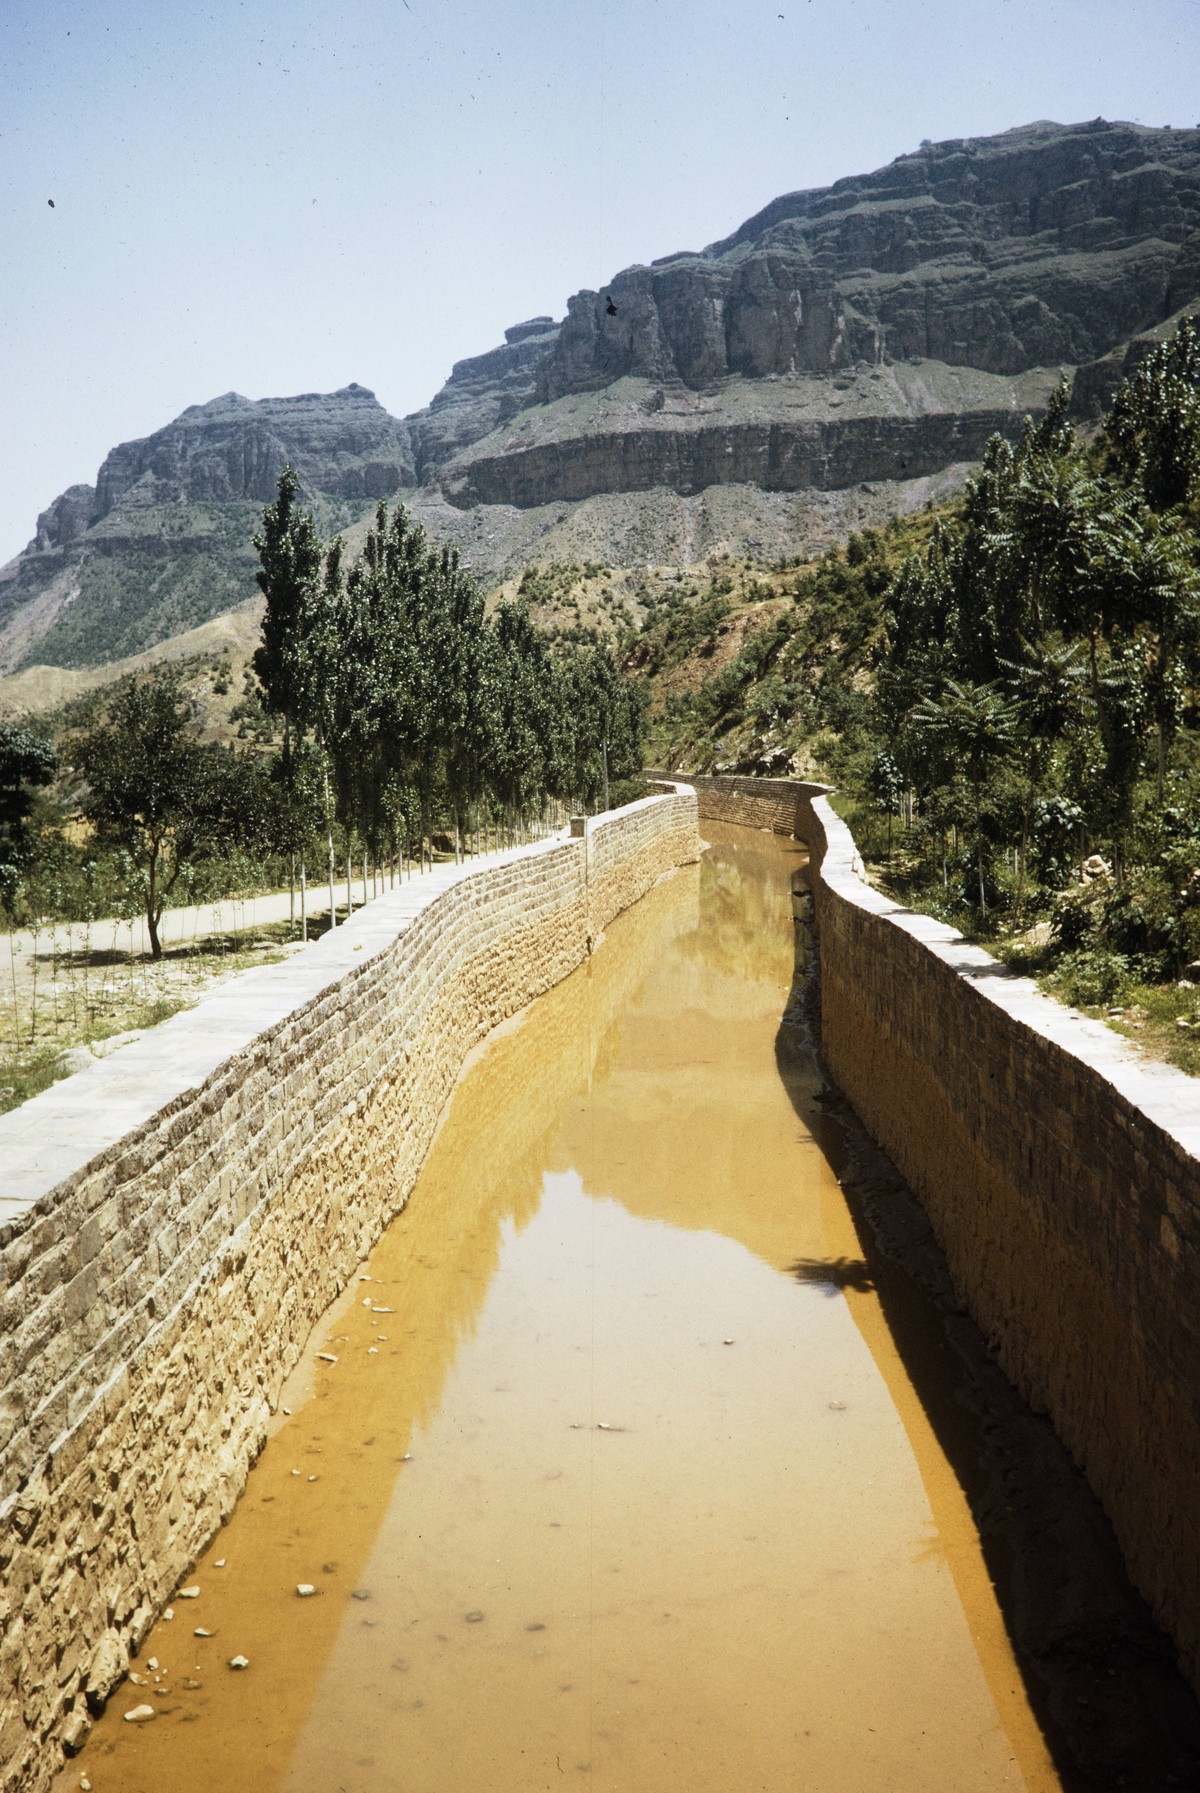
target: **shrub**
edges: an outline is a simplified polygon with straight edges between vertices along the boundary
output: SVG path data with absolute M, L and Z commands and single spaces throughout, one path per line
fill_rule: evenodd
M 1049 980 L 1054 991 L 1063 1001 L 1076 1006 L 1096 1006 L 1113 1003 L 1127 991 L 1133 980 L 1131 962 L 1123 955 L 1099 946 L 1092 946 L 1066 953 L 1059 961 Z

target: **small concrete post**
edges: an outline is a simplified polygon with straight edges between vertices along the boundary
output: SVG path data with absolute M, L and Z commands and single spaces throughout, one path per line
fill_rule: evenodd
M 584 864 L 587 952 L 591 955 L 593 938 L 591 920 L 590 873 L 590 819 L 585 815 L 578 815 L 570 817 L 570 835 L 572 839 L 582 839 L 584 846 L 583 858 Z

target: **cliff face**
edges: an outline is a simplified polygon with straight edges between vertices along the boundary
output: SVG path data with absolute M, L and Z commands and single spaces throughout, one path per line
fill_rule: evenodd
M 407 426 L 392 417 L 366 388 L 353 384 L 334 393 L 251 401 L 234 392 L 184 411 L 178 419 L 146 439 L 118 445 L 107 457 L 98 475 L 93 523 L 105 518 L 137 486 L 143 503 L 251 501 L 261 504 L 273 497 L 279 472 L 290 459 L 308 496 L 361 501 L 384 497 L 415 480 L 415 466 Z
M 255 558 L 251 540 L 260 509 L 274 494 L 279 473 L 288 461 L 297 469 L 304 495 L 328 529 L 350 523 L 369 505 L 415 483 L 416 469 L 409 428 L 389 414 L 365 387 L 351 385 L 335 393 L 251 401 L 233 392 L 192 408 L 151 436 L 114 447 L 99 470 L 96 485 L 73 485 L 40 515 L 35 536 L 24 553 L 0 571 L 0 669 L 39 659 L 79 666 L 139 651 L 255 595 Z
M 1118 379 L 1126 346 L 1200 295 L 1200 131 L 1151 130 L 1099 120 L 1080 126 L 1033 125 L 993 138 L 928 145 L 876 172 L 779 198 L 721 243 L 620 272 L 603 293 L 577 293 L 536 374 L 536 405 L 440 462 L 431 456 L 421 469 L 454 505 L 503 504 L 526 507 L 661 486 L 684 494 L 720 483 L 751 483 L 771 491 L 828 490 L 924 474 L 978 455 L 989 433 L 1013 434 L 1026 408 L 1038 412 L 1058 378 L 1085 364 L 1079 414 L 1093 414 L 1099 395 Z M 904 403 L 859 404 L 854 420 L 835 414 L 841 390 L 873 370 L 886 374 L 881 402 L 899 369 L 921 370 Z M 966 400 L 950 376 L 963 370 L 982 377 L 988 390 Z M 636 387 L 641 400 L 621 414 L 618 441 L 607 413 Z M 567 433 L 558 426 L 563 402 L 590 398 Z
M 113 449 L 92 486 L 73 486 L 43 512 L 29 549 L 0 572 L 0 670 L 39 658 L 74 666 L 133 652 L 255 594 L 252 529 L 285 461 L 291 461 L 325 531 L 353 524 L 378 498 L 399 494 L 438 537 L 456 539 L 482 577 L 503 575 L 530 558 L 667 561 L 723 543 L 741 552 L 794 553 L 947 489 L 996 432 L 1013 436 L 1065 375 L 1076 376 L 1076 414 L 1092 418 L 1168 320 L 1200 299 L 1200 131 L 1151 130 L 1098 120 L 1082 125 L 1035 124 L 992 138 L 930 144 L 876 172 L 778 198 L 722 242 L 620 272 L 603 292 L 577 292 L 562 323 L 543 315 L 508 329 L 499 348 L 459 361 L 428 408 L 400 421 L 363 388 L 251 402 L 234 393 L 190 409 L 155 435 Z
M 858 361 L 921 357 L 1008 375 L 1052 363 L 1090 361 L 1177 308 L 1200 289 L 1200 131 L 1159 131 L 1098 121 L 1082 126 L 1033 125 L 995 138 L 933 144 L 874 173 L 778 199 L 721 243 L 617 275 L 606 294 L 578 293 L 538 384 L 542 400 L 601 387 L 624 373 L 701 388 L 715 380 L 831 371 Z
M 538 375 L 557 339 L 560 326 L 547 315 L 507 328 L 504 345 L 487 353 L 455 363 L 449 378 L 427 409 L 406 419 L 413 440 L 418 476 L 422 481 L 456 453 L 505 423 L 536 401 Z
M 591 436 L 586 443 L 548 444 L 505 455 L 473 458 L 460 486 L 447 483 L 446 496 L 463 509 L 478 504 L 502 504 L 524 509 L 555 502 L 585 500 L 600 492 L 635 493 L 663 486 L 687 496 L 718 485 L 751 485 L 770 492 L 831 491 L 858 483 L 927 476 L 953 463 L 977 460 L 994 433 L 1019 434 L 1021 420 L 1008 411 L 905 419 L 872 418 L 835 423 L 742 425 Z

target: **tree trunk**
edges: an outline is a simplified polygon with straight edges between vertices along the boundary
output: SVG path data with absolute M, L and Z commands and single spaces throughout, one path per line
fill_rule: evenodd
M 300 863 L 300 885 L 302 941 L 307 943 L 306 875 L 306 868 L 305 861 L 302 855 Z
M 158 850 L 156 846 L 152 850 L 148 866 L 146 902 L 146 919 L 152 959 L 157 962 L 162 956 L 162 949 L 158 933 L 158 921 L 161 914 L 161 905 L 158 900 L 157 881 L 157 862 Z M 132 956 L 132 923 L 131 925 L 131 958 Z
M 328 878 L 330 909 L 330 929 L 336 928 L 335 864 L 335 856 L 332 832 L 331 801 L 327 760 L 323 765 L 323 776 L 328 862 Z

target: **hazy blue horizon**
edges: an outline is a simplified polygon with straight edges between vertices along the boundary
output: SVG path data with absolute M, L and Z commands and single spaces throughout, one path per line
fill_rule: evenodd
M 220 0 L 173 14 L 148 1 L 10 0 L 0 22 L 0 196 L 6 249 L 0 268 L 0 375 L 5 399 L 0 444 L 0 563 L 26 545 L 40 511 L 71 483 L 93 481 L 105 452 L 232 388 L 252 398 L 365 384 L 398 416 L 426 405 L 457 360 L 495 346 L 507 326 L 540 312 L 561 316 L 571 292 L 601 285 L 622 267 L 720 239 L 779 194 L 871 170 L 929 139 L 989 135 L 1048 117 L 1070 124 L 1100 115 L 1151 125 L 1195 125 L 1200 109 L 1200 2 L 1145 0 L 1135 17 L 1115 0 L 775 0 L 599 0 L 595 6 L 538 0 L 291 0 Z

